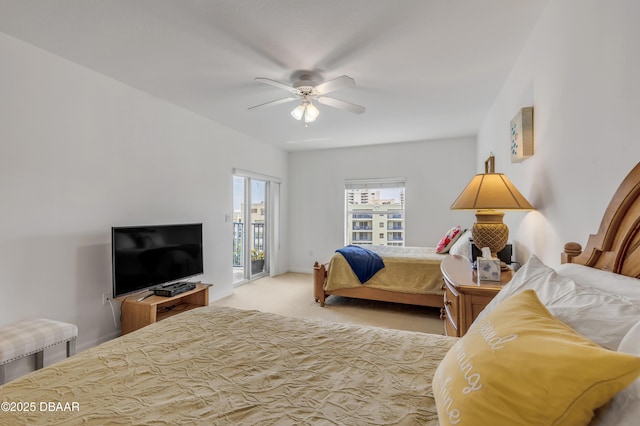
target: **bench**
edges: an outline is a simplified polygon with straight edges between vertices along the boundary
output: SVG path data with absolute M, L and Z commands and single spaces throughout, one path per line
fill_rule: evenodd
M 0 385 L 5 383 L 6 364 L 35 353 L 36 369 L 42 368 L 44 363 L 44 349 L 66 342 L 67 346 L 67 357 L 74 355 L 78 330 L 76 325 L 48 319 L 39 318 L 37 319 L 25 320 L 6 325 L 0 326 Z

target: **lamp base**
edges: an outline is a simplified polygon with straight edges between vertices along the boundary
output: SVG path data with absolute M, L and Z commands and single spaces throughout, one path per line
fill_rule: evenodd
M 478 210 L 476 213 L 476 221 L 472 228 L 472 237 L 476 246 L 481 249 L 487 246 L 491 251 L 492 257 L 497 257 L 497 253 L 503 249 L 507 244 L 509 232 L 507 227 L 503 222 L 504 213 L 499 211 L 491 210 Z

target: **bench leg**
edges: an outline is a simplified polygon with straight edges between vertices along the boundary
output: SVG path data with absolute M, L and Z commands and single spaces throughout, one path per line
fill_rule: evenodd
M 6 375 L 5 377 L 6 369 L 5 371 L 6 364 L 2 364 L 1 366 L 0 364 L 0 385 L 2 385 L 6 382 L 5 381 Z
M 44 350 L 41 351 L 36 353 L 35 356 L 35 368 L 36 370 L 41 369 L 43 368 L 44 352 Z
M 67 357 L 69 357 L 75 354 L 76 346 L 76 339 L 72 339 L 68 341 L 67 342 Z

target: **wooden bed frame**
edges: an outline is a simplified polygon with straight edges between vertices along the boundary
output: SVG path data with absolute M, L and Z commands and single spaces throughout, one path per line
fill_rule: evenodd
M 573 242 L 565 244 L 561 259 L 563 263 L 576 263 L 640 279 L 640 163 L 638 163 L 625 178 L 615 193 L 606 210 L 597 233 L 589 236 L 584 252 L 580 244 Z
M 326 298 L 330 295 L 342 296 L 361 299 L 399 303 L 440 308 L 444 307 L 444 300 L 443 295 L 402 293 L 363 286 L 355 288 L 338 289 L 329 291 L 324 290 L 324 286 L 327 275 L 327 270 L 328 264 L 321 264 L 316 261 L 314 265 L 314 293 L 315 301 L 320 303 L 324 307 Z

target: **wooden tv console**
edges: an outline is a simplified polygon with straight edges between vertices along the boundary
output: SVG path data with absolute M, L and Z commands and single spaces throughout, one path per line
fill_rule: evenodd
M 211 284 L 196 283 L 196 287 L 192 290 L 177 295 L 172 297 L 166 297 L 153 295 L 141 301 L 136 300 L 141 296 L 138 295 L 122 297 L 115 299 L 122 303 L 121 308 L 121 336 L 143 327 L 169 317 L 188 310 L 203 306 L 208 306 L 209 302 L 208 290 Z

